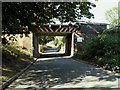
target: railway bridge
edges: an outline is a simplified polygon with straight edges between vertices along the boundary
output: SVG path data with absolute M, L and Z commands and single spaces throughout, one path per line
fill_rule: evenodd
M 33 56 L 36 57 L 40 57 L 41 55 L 39 53 L 39 48 L 38 44 L 39 46 L 38 37 L 41 36 L 64 36 L 65 38 L 65 51 L 64 55 L 71 56 L 73 56 L 74 52 L 74 38 L 77 33 L 78 35 L 78 32 L 77 31 L 81 28 L 78 26 L 74 26 L 64 25 L 60 25 L 55 24 L 51 25 L 45 25 L 38 28 L 37 29 L 33 34 Z

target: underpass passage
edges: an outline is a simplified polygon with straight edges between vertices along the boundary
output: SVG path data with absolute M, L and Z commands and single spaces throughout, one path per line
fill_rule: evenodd
M 51 88 L 51 90 L 54 88 L 54 89 L 61 88 L 120 88 L 119 85 L 119 78 L 117 77 L 112 73 L 110 73 L 106 71 L 101 68 L 98 68 L 82 61 L 76 61 L 73 59 L 69 57 L 53 57 L 51 58 L 39 58 L 36 63 L 32 65 L 29 69 L 16 80 L 8 87 L 8 90 L 10 89 L 27 88 L 25 89 L 31 88 L 32 89 L 37 88 L 39 89 L 44 87 L 45 88 Z
M 40 51 L 39 44 L 38 40 L 39 42 L 38 37 L 41 36 L 61 36 L 65 37 L 65 50 L 64 54 L 59 54 L 57 55 L 64 56 L 62 55 L 67 56 L 73 56 L 74 54 L 74 33 L 70 32 L 50 32 L 44 33 L 46 32 L 41 32 L 39 33 L 34 33 L 33 36 L 33 56 L 37 58 L 44 57 L 45 55 L 46 54 L 41 55 L 43 54 L 39 54 L 39 49 Z M 56 56 L 56 53 L 55 55 L 51 54 L 47 56 Z
M 49 38 L 49 41 L 44 45 L 39 45 L 39 51 L 41 52 L 40 57 L 40 58 L 43 57 L 41 58 L 50 57 L 58 57 L 66 55 L 65 54 L 65 36 L 53 36 L 55 37 L 51 36 L 52 37 L 51 41 Z M 45 48 L 46 49 L 43 48 L 44 46 Z M 44 37 L 46 37 L 45 35 Z M 41 35 L 41 37 L 42 37 L 42 36 Z M 48 36 L 47 37 L 48 39 Z M 54 39 L 53 40 L 53 38 L 54 38 Z M 40 42 L 40 44 L 41 44 L 41 43 Z

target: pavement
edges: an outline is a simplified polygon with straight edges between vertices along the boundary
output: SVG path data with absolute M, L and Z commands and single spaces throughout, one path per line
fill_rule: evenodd
M 52 90 L 52 89 L 68 88 L 120 88 L 120 78 L 116 77 L 113 72 L 109 72 L 100 68 L 90 65 L 89 64 L 84 62 L 80 60 L 81 61 L 76 61 L 76 60 L 68 56 L 62 56 L 64 57 L 59 57 L 43 58 L 39 58 L 36 63 L 35 63 L 24 73 L 10 85 L 9 85 L 7 89 L 12 90 L 20 88 L 28 89 L 43 88 L 49 88 Z

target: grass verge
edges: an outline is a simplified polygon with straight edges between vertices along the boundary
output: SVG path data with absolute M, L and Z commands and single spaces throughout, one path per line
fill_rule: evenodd
M 24 49 L 23 49 L 16 44 L 12 44 L 12 43 L 8 45 L 1 45 L 2 49 L 2 67 L 0 68 L 2 72 L 2 76 L 0 78 L 0 83 L 4 83 L 5 82 L 9 79 L 15 75 L 23 69 L 30 64 L 35 60 L 32 56 L 32 55 L 28 50 Z

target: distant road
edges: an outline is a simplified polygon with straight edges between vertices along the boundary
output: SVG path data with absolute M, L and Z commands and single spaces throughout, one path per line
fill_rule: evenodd
M 57 47 L 51 47 L 53 48 L 49 48 L 47 51 L 46 49 L 44 53 L 56 52 L 57 52 Z

